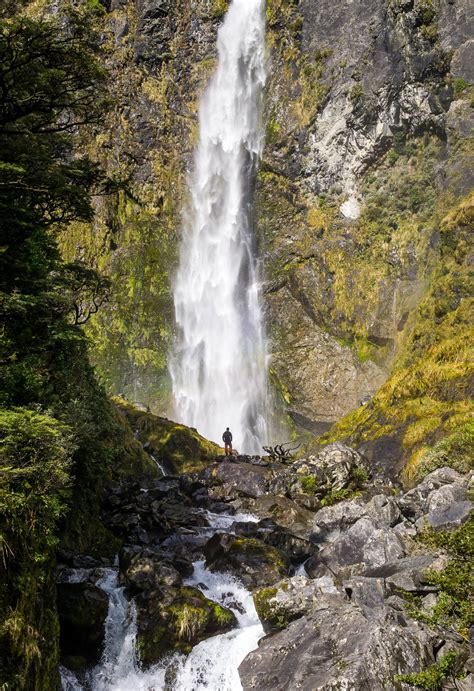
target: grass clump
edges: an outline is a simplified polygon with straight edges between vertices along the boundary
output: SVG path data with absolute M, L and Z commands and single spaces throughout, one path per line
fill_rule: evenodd
M 317 482 L 316 477 L 311 475 L 307 475 L 300 478 L 300 483 L 302 488 L 306 493 L 310 494 L 314 494 L 317 487 Z
M 395 676 L 394 680 L 400 682 L 408 684 L 416 688 L 426 689 L 432 691 L 441 691 L 444 687 L 445 682 L 450 679 L 454 680 L 458 678 L 456 671 L 458 656 L 455 652 L 450 651 L 435 663 L 422 672 Z

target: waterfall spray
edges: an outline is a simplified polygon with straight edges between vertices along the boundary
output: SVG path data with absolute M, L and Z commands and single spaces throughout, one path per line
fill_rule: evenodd
M 199 141 L 195 152 L 194 171 L 190 180 L 190 206 L 184 217 L 180 261 L 174 288 L 175 313 L 180 335 L 170 366 L 176 417 L 182 422 L 196 428 L 205 436 L 219 442 L 224 429 L 230 425 L 237 446 L 242 452 L 256 453 L 267 440 L 267 374 L 265 340 L 259 295 L 258 265 L 251 217 L 254 180 L 263 139 L 260 116 L 262 95 L 265 78 L 265 25 L 264 0 L 233 0 L 218 34 L 218 66 L 200 102 L 199 115 Z

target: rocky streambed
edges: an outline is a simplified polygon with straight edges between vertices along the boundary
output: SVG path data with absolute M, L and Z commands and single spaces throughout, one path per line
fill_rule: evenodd
M 409 689 L 396 675 L 415 673 L 454 652 L 457 667 L 468 674 L 455 682 L 460 690 L 471 688 L 473 664 L 466 633 L 451 626 L 434 625 L 429 616 L 444 594 L 427 574 L 443 570 L 450 558 L 443 549 L 418 541 L 423 531 L 452 531 L 468 525 L 471 506 L 467 496 L 470 478 L 447 468 L 437 469 L 412 490 L 403 493 L 382 477 L 371 477 L 362 456 L 342 444 L 332 444 L 314 455 L 285 466 L 268 458 L 242 456 L 216 460 L 199 473 L 123 484 L 110 489 L 104 502 L 104 522 L 123 543 L 115 563 L 61 550 L 58 574 L 58 604 L 62 631 L 63 687 L 72 691 L 78 689 L 212 689 Z M 424 618 L 414 614 L 414 600 L 418 610 L 427 613 Z

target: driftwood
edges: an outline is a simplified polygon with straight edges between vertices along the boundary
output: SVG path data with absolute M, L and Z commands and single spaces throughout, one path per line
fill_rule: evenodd
M 263 446 L 263 449 L 272 459 L 277 460 L 284 462 L 293 458 L 293 452 L 297 450 L 300 446 L 300 443 L 293 447 L 290 447 L 291 442 L 287 442 L 287 443 L 274 446 L 275 447 L 267 446 Z

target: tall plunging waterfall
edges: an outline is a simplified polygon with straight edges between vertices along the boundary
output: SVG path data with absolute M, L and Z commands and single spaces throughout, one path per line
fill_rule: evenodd
M 264 44 L 265 34 L 264 0 L 233 0 L 218 34 L 218 67 L 201 100 L 199 111 L 199 141 L 195 153 L 194 172 L 190 181 L 190 208 L 185 218 L 179 268 L 174 289 L 176 319 L 180 330 L 180 339 L 170 366 L 176 417 L 213 440 L 220 441 L 222 432 L 228 425 L 233 433 L 236 446 L 243 452 L 258 452 L 266 441 L 267 395 L 266 353 L 259 296 L 258 269 L 252 227 L 252 197 L 255 174 L 262 143 L 260 107 L 265 76 Z

